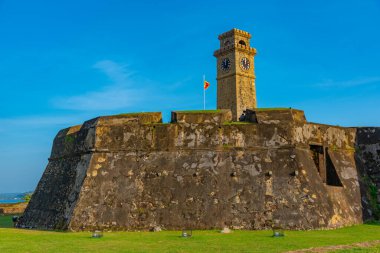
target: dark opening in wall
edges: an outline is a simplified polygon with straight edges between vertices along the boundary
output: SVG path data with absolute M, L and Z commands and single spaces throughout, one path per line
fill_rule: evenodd
M 240 39 L 239 44 L 242 45 L 246 46 L 246 44 L 242 39 L 241 41 Z
M 313 160 L 317 168 L 319 174 L 323 182 L 331 186 L 338 186 L 342 187 L 343 186 L 339 177 L 336 171 L 336 169 L 332 161 L 328 151 L 328 148 L 325 148 L 321 145 L 310 145 L 310 152 L 311 150 Z
M 310 150 L 312 154 L 313 160 L 317 168 L 319 174 L 323 182 L 326 183 L 326 173 L 325 160 L 324 149 L 322 145 L 310 145 Z
M 256 116 L 256 112 L 252 110 L 248 109 L 244 110 L 242 114 L 239 118 L 239 121 L 245 122 L 258 123 L 257 117 Z
M 334 186 L 338 186 L 342 187 L 343 186 L 339 177 L 337 173 L 334 165 L 328 152 L 328 150 L 326 147 L 326 184 L 329 185 Z

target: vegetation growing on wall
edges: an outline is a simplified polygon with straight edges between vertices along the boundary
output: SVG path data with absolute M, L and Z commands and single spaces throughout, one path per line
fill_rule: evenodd
M 371 183 L 369 186 L 370 203 L 372 208 L 373 208 L 373 212 L 375 219 L 380 220 L 380 205 L 377 201 L 377 194 L 378 190 L 375 184 Z
M 72 135 L 66 135 L 65 140 L 65 142 L 73 143 L 75 139 L 76 138 Z
M 373 213 L 373 217 L 377 220 L 380 220 L 380 205 L 377 200 L 378 189 L 374 183 L 372 181 L 369 176 L 364 176 L 363 179 L 366 185 L 368 185 L 367 196 L 369 200 L 370 205 Z

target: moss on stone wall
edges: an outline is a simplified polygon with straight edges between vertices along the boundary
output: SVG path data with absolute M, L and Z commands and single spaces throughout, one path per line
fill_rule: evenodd
M 65 138 L 65 142 L 72 143 L 75 141 L 75 136 L 71 135 L 67 135 Z

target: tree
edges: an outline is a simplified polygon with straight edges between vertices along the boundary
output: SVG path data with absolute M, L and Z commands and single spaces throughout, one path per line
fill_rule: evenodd
M 29 202 L 31 198 L 33 193 L 25 193 L 23 197 L 22 198 L 25 202 Z

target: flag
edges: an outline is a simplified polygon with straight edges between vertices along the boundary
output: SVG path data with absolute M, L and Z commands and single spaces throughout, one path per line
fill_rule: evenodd
M 210 83 L 209 82 L 205 80 L 204 83 L 204 90 L 206 90 L 210 85 Z

